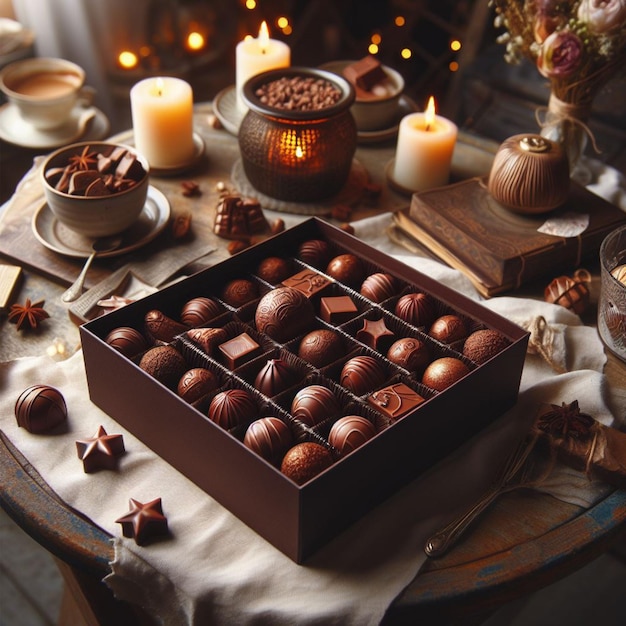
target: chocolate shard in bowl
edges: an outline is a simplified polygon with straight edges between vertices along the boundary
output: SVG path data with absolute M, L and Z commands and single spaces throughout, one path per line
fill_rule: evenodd
M 362 59 L 351 64 L 344 69 L 344 76 L 354 85 L 366 91 L 370 91 L 376 84 L 382 82 L 386 79 L 386 75 L 380 63 L 375 57 L 368 55 Z

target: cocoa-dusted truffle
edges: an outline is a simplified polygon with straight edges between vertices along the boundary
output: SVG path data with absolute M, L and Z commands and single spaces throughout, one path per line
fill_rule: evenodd
M 170 389 L 176 389 L 178 382 L 183 374 L 187 369 L 186 362 L 180 353 L 172 346 L 167 345 L 154 347 L 148 350 L 142 357 L 138 366 Z
M 429 364 L 422 377 L 422 383 L 434 390 L 442 391 L 468 374 L 470 370 L 466 364 L 459 359 L 452 357 L 442 357 Z
M 18 398 L 15 405 L 15 414 L 18 426 L 23 427 L 31 433 L 42 433 L 52 430 L 67 419 L 67 406 L 63 395 L 59 390 L 51 386 L 43 384 L 36 384 L 25 389 Z
M 126 326 L 116 328 L 110 331 L 105 338 L 105 342 L 113 348 L 128 358 L 131 358 L 146 350 L 149 346 L 148 342 L 142 333 L 134 328 Z
M 500 352 L 509 345 L 509 341 L 497 331 L 490 329 L 474 331 L 466 340 L 463 349 L 463 355 L 476 363 L 481 364 L 485 362 Z
M 306 387 L 298 391 L 293 400 L 291 406 L 291 415 L 308 426 L 312 428 L 326 419 L 338 414 L 340 410 L 340 405 L 338 400 L 334 393 L 329 389 L 321 385 L 314 384 Z
M 345 345 L 343 337 L 338 333 L 329 329 L 323 328 L 314 330 L 304 336 L 301 341 L 298 348 L 298 356 L 316 367 L 321 368 L 338 359 L 345 352 Z
M 270 416 L 258 419 L 251 423 L 246 432 L 243 441 L 244 445 L 272 464 L 279 465 L 286 452 L 293 444 L 293 436 L 289 427 L 284 421 L 276 417 Z
M 166 343 L 173 341 L 174 337 L 183 333 L 188 330 L 188 327 L 174 320 L 157 310 L 151 310 L 146 313 L 144 320 L 145 328 L 148 335 L 154 339 Z
M 220 384 L 218 376 L 210 370 L 205 368 L 197 367 L 185 372 L 180 379 L 177 386 L 177 392 L 180 397 L 187 402 L 192 403 L 218 388 Z
M 417 327 L 430 326 L 436 315 L 436 304 L 434 298 L 429 294 L 422 292 L 414 292 L 403 295 L 399 298 L 395 307 L 395 314 L 404 321 Z
M 279 358 L 273 358 L 268 360 L 256 375 L 254 385 L 260 392 L 267 396 L 272 397 L 287 389 L 295 383 L 298 377 L 296 370 L 283 359 Z
M 425 398 L 403 383 L 395 383 L 374 392 L 367 399 L 369 404 L 385 415 L 390 419 L 395 420 L 399 419 L 414 409 L 426 400 Z
M 227 340 L 228 336 L 227 332 L 222 328 L 198 328 L 187 331 L 186 336 L 194 343 L 204 350 L 207 355 L 212 356 L 216 347 Z
M 257 267 L 256 274 L 262 279 L 269 283 L 276 285 L 289 277 L 292 272 L 292 268 L 291 263 L 287 259 L 275 256 L 271 256 L 262 260 Z
M 257 406 L 254 399 L 250 393 L 242 389 L 228 389 L 217 393 L 211 401 L 207 413 L 208 417 L 224 429 L 228 430 L 251 421 L 257 416 Z
M 336 421 L 331 428 L 328 438 L 329 443 L 338 451 L 341 456 L 345 456 L 365 443 L 376 435 L 376 430 L 373 424 L 367 419 L 361 416 L 353 415 L 349 415 L 341 418 Z
M 305 332 L 312 326 L 315 316 L 313 305 L 301 292 L 290 287 L 279 287 L 270 291 L 262 297 L 258 304 L 255 314 L 255 321 L 257 330 L 266 334 L 276 341 L 285 342 Z
M 444 343 L 449 344 L 465 338 L 468 332 L 466 324 L 459 316 L 452 314 L 447 314 L 436 319 L 430 327 L 428 334 L 435 339 Z
M 259 296 L 259 292 L 258 285 L 249 279 L 244 279 L 240 278 L 229 281 L 222 290 L 221 295 L 224 302 L 235 308 L 238 308 L 255 299 Z
M 431 359 L 430 349 L 424 342 L 412 337 L 405 337 L 394 342 L 389 349 L 387 353 L 388 360 L 397 365 L 409 371 L 422 371 L 427 365 Z
M 379 303 L 394 296 L 398 289 L 398 280 L 390 274 L 382 272 L 378 272 L 368 276 L 363 282 L 360 289 L 360 294 L 374 302 Z
M 331 249 L 329 245 L 326 241 L 319 239 L 311 239 L 301 243 L 298 250 L 298 257 L 304 262 L 315 267 L 320 268 L 326 267 L 331 257 Z
M 220 357 L 227 367 L 233 370 L 257 356 L 261 353 L 261 347 L 248 333 L 244 332 L 219 345 Z
M 378 387 L 385 381 L 386 373 L 381 363 L 374 358 L 366 355 L 352 357 L 343 366 L 340 377 L 340 384 L 351 391 L 356 395 L 359 396 Z
M 356 332 L 356 339 L 374 350 L 383 350 L 389 347 L 396 335 L 387 327 L 384 317 L 376 320 L 364 319 L 362 327 Z
M 118 459 L 125 451 L 125 447 L 122 434 L 108 434 L 101 424 L 94 436 L 88 439 L 76 441 L 76 446 L 78 457 L 83 463 L 84 473 L 91 473 L 101 469 L 116 469 L 118 464 Z
M 354 288 L 358 288 L 363 281 L 365 274 L 365 270 L 362 261 L 356 255 L 349 253 L 336 256 L 327 264 L 326 273 L 337 281 L 341 282 L 350 287 Z
M 121 523 L 123 535 L 129 538 L 134 538 L 136 543 L 141 546 L 145 545 L 155 538 L 169 535 L 167 519 L 163 513 L 161 498 L 157 498 L 144 504 L 132 498 L 129 501 L 129 511 L 124 515 L 116 520 L 116 523 Z
M 333 458 L 331 452 L 320 444 L 312 442 L 304 442 L 292 447 L 285 455 L 281 464 L 281 472 L 291 479 L 299 485 L 304 484 L 329 467 L 333 464 Z
M 223 310 L 220 304 L 214 300 L 208 297 L 199 296 L 190 300 L 183 305 L 180 316 L 181 322 L 190 328 L 202 326 L 219 316 Z

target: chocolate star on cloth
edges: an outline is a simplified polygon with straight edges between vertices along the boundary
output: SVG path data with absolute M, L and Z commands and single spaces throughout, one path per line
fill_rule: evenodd
M 118 457 L 125 452 L 125 448 L 122 434 L 109 435 L 101 424 L 93 438 L 76 441 L 76 445 L 78 456 L 83 462 L 84 472 L 89 473 L 102 469 L 114 469 L 117 467 Z
M 142 503 L 132 498 L 129 501 L 130 510 L 123 516 L 117 519 L 116 522 L 122 524 L 122 532 L 125 537 L 134 538 L 137 545 L 144 545 L 152 538 L 166 535 L 169 533 L 167 519 L 163 514 L 161 498 L 158 498 L 146 503 Z

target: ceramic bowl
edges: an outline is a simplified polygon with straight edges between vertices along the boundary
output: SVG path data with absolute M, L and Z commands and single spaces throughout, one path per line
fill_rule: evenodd
M 393 125 L 397 112 L 400 98 L 403 92 L 405 83 L 401 74 L 389 66 L 383 65 L 382 67 L 388 78 L 387 94 L 379 97 L 373 96 L 364 97 L 357 89 L 355 100 L 351 108 L 351 112 L 355 120 L 358 131 L 372 131 L 385 129 Z M 343 77 L 343 70 L 355 61 L 333 61 L 321 66 L 325 70 L 335 73 Z
M 101 237 L 120 233 L 132 225 L 138 218 L 146 202 L 149 179 L 149 165 L 147 159 L 133 148 L 122 144 L 103 142 L 82 142 L 63 147 L 48 155 L 43 163 L 40 174 L 46 200 L 51 211 L 62 224 L 86 237 Z M 95 158 L 97 154 L 110 155 L 117 149 L 133 154 L 143 170 L 138 176 L 131 176 L 136 183 L 121 191 L 104 195 L 85 196 L 77 192 L 73 193 L 61 191 L 55 188 L 59 168 L 64 169 L 71 161 L 72 157 L 76 158 L 85 152 Z M 110 171 L 118 169 L 114 165 Z

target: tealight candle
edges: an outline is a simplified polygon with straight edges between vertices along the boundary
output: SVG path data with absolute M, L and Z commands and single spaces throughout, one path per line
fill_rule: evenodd
M 151 167 L 164 169 L 180 167 L 190 162 L 194 153 L 193 128 L 193 95 L 191 86 L 183 80 L 171 76 L 144 79 L 133 86 L 130 93 L 132 121 L 136 150 L 145 156 Z
M 247 110 L 241 95 L 245 82 L 250 78 L 263 72 L 290 66 L 291 56 L 290 48 L 286 43 L 270 38 L 266 22 L 263 21 L 259 30 L 258 38 L 247 37 L 236 45 L 236 84 L 237 104 L 243 110 Z
M 450 167 L 458 131 L 457 127 L 453 122 L 435 114 L 434 98 L 430 97 L 426 112 L 409 114 L 402 119 L 400 123 L 393 175 L 394 182 L 406 190 L 417 191 L 447 184 L 449 179 Z

